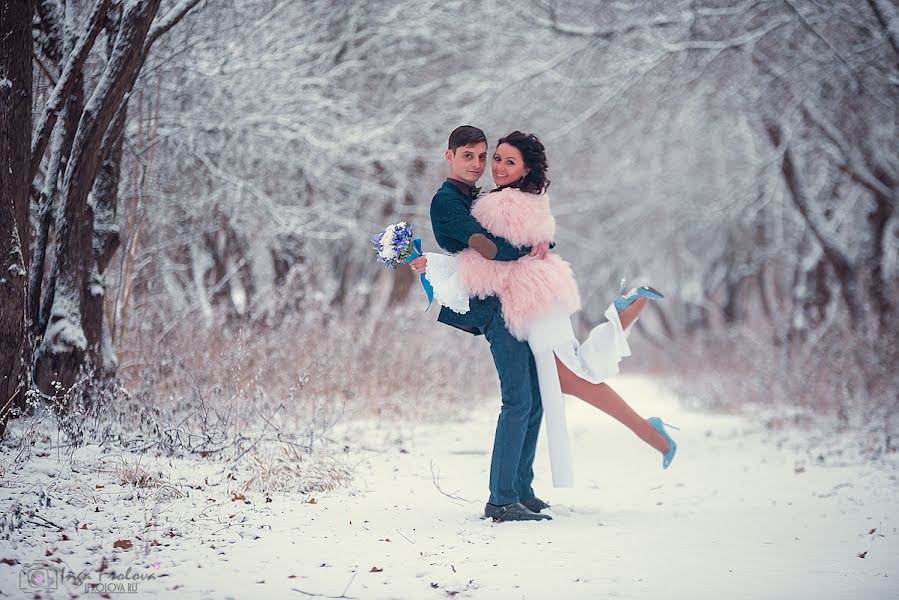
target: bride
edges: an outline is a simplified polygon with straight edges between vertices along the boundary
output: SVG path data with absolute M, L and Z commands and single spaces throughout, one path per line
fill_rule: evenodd
M 548 167 L 543 145 L 536 136 L 515 131 L 499 140 L 492 161 L 493 178 L 498 187 L 475 200 L 471 213 L 485 229 L 517 246 L 534 246 L 536 251 L 515 261 L 503 262 L 487 260 L 471 247 L 453 255 L 429 253 L 411 263 L 414 271 L 424 273 L 434 289 L 434 300 L 456 312 L 467 313 L 469 297 L 498 296 L 509 332 L 518 339 L 528 341 L 535 358 L 545 414 L 554 485 L 560 487 L 571 486 L 573 481 L 562 394 L 574 395 L 615 418 L 663 456 L 663 468 L 668 468 L 675 455 L 677 446 L 658 417 L 643 419 L 604 381 L 618 372 L 621 358 L 631 355 L 627 339 L 630 329 L 649 299 L 662 299 L 662 295 L 651 287 L 642 286 L 617 297 L 605 312 L 607 321 L 594 328 L 583 343 L 577 342 L 569 316 L 580 309 L 579 291 L 569 263 L 549 251 L 555 232 L 555 223 L 546 191 L 550 183 L 546 176 Z

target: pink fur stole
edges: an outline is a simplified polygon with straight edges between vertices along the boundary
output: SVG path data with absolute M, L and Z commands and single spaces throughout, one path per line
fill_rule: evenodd
M 570 314 L 580 309 L 580 301 L 578 287 L 570 265 L 556 254 L 549 254 L 543 260 L 528 255 L 515 261 L 498 261 L 486 259 L 470 247 L 458 254 L 460 280 L 470 296 L 482 298 L 496 294 L 501 300 L 503 317 L 510 333 L 519 340 L 525 339 L 528 322 L 555 305 L 562 305 Z M 528 193 L 512 188 L 507 188 L 497 192 L 485 194 L 477 199 L 471 213 L 482 226 L 496 236 L 504 238 L 516 246 L 532 246 L 542 242 L 552 241 L 555 233 L 555 220 L 550 210 L 549 196 Z

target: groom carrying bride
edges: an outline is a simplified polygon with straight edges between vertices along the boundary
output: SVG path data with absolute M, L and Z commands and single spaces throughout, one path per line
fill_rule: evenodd
M 483 298 L 472 297 L 469 302 L 469 312 L 461 314 L 443 306 L 437 320 L 475 335 L 484 335 L 489 344 L 501 385 L 502 407 L 497 424 L 492 455 L 489 485 L 490 496 L 485 508 L 485 517 L 499 521 L 550 520 L 550 516 L 539 513 L 549 505 L 536 497 L 532 488 L 534 460 L 538 435 L 543 413 L 535 361 L 528 343 L 512 336 L 504 321 L 499 298 L 494 295 Z M 540 257 L 546 256 L 549 244 L 543 243 L 533 247 L 516 247 L 506 240 L 491 234 L 471 215 L 472 203 L 479 191 L 474 185 L 485 171 L 487 156 L 487 142 L 485 134 L 479 129 L 471 126 L 460 126 L 451 133 L 446 156 L 449 166 L 449 176 L 432 199 L 430 214 L 435 240 L 444 251 L 454 254 L 470 247 L 487 260 L 514 261 L 528 254 Z M 416 273 L 424 273 L 426 260 L 423 256 L 409 263 Z
M 536 520 L 547 517 L 538 513 L 548 505 L 535 497 L 532 489 L 534 452 L 542 414 L 545 418 L 553 482 L 555 487 L 572 487 L 573 473 L 565 416 L 564 394 L 576 396 L 619 421 L 662 456 L 662 467 L 668 469 L 678 448 L 660 417 L 642 418 L 606 381 L 619 372 L 619 362 L 631 354 L 627 337 L 648 300 L 663 299 L 661 292 L 644 285 L 617 296 L 604 312 L 606 320 L 594 326 L 582 343 L 575 335 L 570 316 L 581 308 L 578 288 L 571 266 L 556 254 L 548 252 L 557 229 L 546 190 L 549 186 L 545 148 L 535 135 L 515 131 L 500 139 L 492 157 L 493 178 L 499 187 L 479 197 L 473 185 L 485 169 L 487 143 L 481 130 L 466 126 L 453 131 L 446 157 L 450 166 L 450 176 L 434 197 L 430 210 L 436 241 L 449 254 L 427 253 L 411 263 L 414 271 L 423 274 L 436 301 L 441 304 L 440 321 L 488 339 L 501 384 L 502 408 L 497 426 L 490 476 L 490 498 L 484 514 L 497 520 Z

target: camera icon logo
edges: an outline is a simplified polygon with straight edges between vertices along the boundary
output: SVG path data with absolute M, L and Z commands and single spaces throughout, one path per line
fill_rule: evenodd
M 53 590 L 58 588 L 58 579 L 56 570 L 49 566 L 42 564 L 26 564 L 20 574 L 20 588 L 24 591 Z

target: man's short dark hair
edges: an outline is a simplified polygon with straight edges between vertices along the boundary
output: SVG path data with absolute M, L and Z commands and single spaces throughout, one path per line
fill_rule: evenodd
M 450 135 L 449 138 L 448 149 L 455 153 L 457 148 L 482 142 L 487 143 L 486 137 L 483 131 L 476 127 L 468 125 L 458 126 Z

